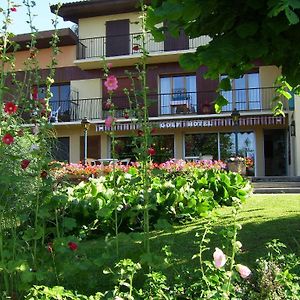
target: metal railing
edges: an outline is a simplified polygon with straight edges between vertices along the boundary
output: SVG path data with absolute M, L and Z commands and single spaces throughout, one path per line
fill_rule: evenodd
M 133 34 L 96 37 L 80 39 L 77 45 L 77 59 L 83 59 L 101 57 L 108 57 L 124 55 L 131 55 L 138 54 L 142 52 L 140 44 L 141 44 L 141 33 L 131 33 Z M 151 34 L 147 32 L 146 37 L 146 49 L 150 54 L 153 53 L 165 52 L 164 46 L 164 42 L 155 42 Z M 203 36 L 192 39 L 189 39 L 189 44 L 185 50 L 192 49 L 196 49 L 200 45 L 206 45 L 210 40 L 209 36 Z M 172 51 L 176 51 L 176 48 L 172 50 Z M 177 50 L 182 50 L 182 47 Z
M 166 115 L 196 115 L 215 114 L 214 103 L 218 95 L 215 91 L 199 91 L 197 92 L 191 92 L 152 94 L 148 94 L 149 112 L 149 116 L 154 117 Z M 270 111 L 275 104 L 272 100 L 276 95 L 275 87 L 269 88 L 261 88 L 237 89 L 223 93 L 223 96 L 230 102 L 222 108 L 222 112 L 232 112 L 235 108 L 241 112 L 249 111 L 254 113 L 262 111 Z M 58 110 L 58 122 L 80 121 L 84 116 L 91 120 L 104 120 L 109 114 L 109 107 L 106 107 L 106 99 L 98 98 L 92 98 L 88 99 L 84 99 L 60 101 L 50 101 L 51 110 Z M 136 112 L 130 109 L 130 104 L 128 99 L 125 95 L 124 97 L 113 97 L 112 102 L 115 108 L 115 117 L 120 118 L 127 118 L 136 117 Z M 284 109 L 288 111 L 288 101 L 282 98 L 281 99 L 284 105 Z M 138 103 L 142 104 L 142 99 L 137 99 Z M 133 108 L 137 104 L 132 104 Z

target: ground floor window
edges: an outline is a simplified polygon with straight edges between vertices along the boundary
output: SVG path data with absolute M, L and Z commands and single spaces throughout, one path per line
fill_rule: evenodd
M 236 156 L 235 137 L 235 133 L 231 132 L 227 133 L 213 133 L 185 134 L 185 159 L 198 159 L 202 156 L 207 157 L 212 157 L 212 159 L 220 159 L 226 161 L 231 157 Z M 237 132 L 238 148 L 238 156 L 245 157 L 246 159 L 246 163 L 250 173 L 254 173 L 255 151 L 255 136 L 253 132 Z
M 51 155 L 54 160 L 59 161 L 65 162 L 69 162 L 70 158 L 69 160 L 70 154 L 69 156 L 70 146 L 70 141 L 69 137 L 59 137 L 59 138 L 51 140 Z
M 174 158 L 174 135 L 158 135 L 152 137 L 152 146 L 155 150 L 155 154 L 153 157 L 153 161 L 159 163 L 164 162 L 170 159 Z M 132 162 L 137 160 L 137 151 L 136 146 L 137 140 L 133 137 L 115 137 L 115 146 L 116 158 L 121 159 L 130 158 Z

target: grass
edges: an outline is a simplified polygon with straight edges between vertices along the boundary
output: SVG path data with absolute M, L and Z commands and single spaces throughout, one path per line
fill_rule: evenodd
M 285 244 L 288 252 L 293 252 L 300 256 L 300 195 L 290 194 L 281 194 L 279 195 L 253 195 L 243 206 L 242 210 L 239 215 L 239 220 L 242 226 L 238 239 L 243 243 L 243 251 L 237 258 L 238 263 L 246 264 L 250 267 L 254 265 L 256 259 L 266 254 L 265 243 L 277 238 Z M 203 223 L 202 219 L 182 225 L 171 226 L 164 230 L 155 230 L 151 232 L 151 251 L 156 254 L 162 256 L 154 258 L 153 264 L 161 267 L 163 259 L 163 254 L 161 250 L 165 245 L 169 245 L 173 255 L 173 265 L 170 272 L 179 272 L 186 264 L 192 267 L 196 265 L 199 261 L 190 259 L 198 252 L 198 246 L 195 242 L 195 236 L 197 232 L 201 234 Z M 108 265 L 113 266 L 117 259 L 113 256 L 115 252 L 114 239 L 110 239 L 110 243 L 106 243 L 103 238 L 99 238 L 87 241 L 81 244 L 80 247 L 88 258 L 91 263 L 87 271 L 81 274 L 85 279 L 82 285 L 77 281 L 75 286 L 68 288 L 75 288 L 79 291 L 83 292 L 87 290 L 90 292 L 94 289 L 98 290 L 104 290 L 108 288 L 112 278 L 102 274 L 102 268 Z M 121 233 L 120 240 L 120 258 L 130 258 L 137 262 L 141 260 L 141 256 L 143 252 L 143 235 L 140 233 L 126 235 Z M 226 226 L 232 224 L 231 207 L 219 209 L 220 219 L 214 230 L 217 232 Z M 215 246 L 222 247 L 222 237 L 215 235 L 211 237 L 210 249 L 206 252 L 207 258 L 211 260 Z

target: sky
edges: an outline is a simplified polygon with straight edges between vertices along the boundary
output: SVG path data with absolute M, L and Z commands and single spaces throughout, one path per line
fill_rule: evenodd
M 49 30 L 53 29 L 53 26 L 51 20 L 56 16 L 50 12 L 50 8 L 49 6 L 53 4 L 57 4 L 60 0 L 35 0 L 36 5 L 31 12 L 35 15 L 33 21 L 33 25 L 39 30 L 37 31 Z M 23 0 L 13 0 L 14 3 L 21 6 L 17 8 L 17 11 L 10 14 L 13 19 L 13 23 L 9 27 L 9 31 L 15 34 L 30 33 L 30 27 L 26 21 L 28 21 L 27 10 L 23 3 Z M 64 22 L 62 18 L 59 17 L 58 28 L 67 28 L 67 27 L 71 28 L 75 23 L 69 22 Z M 7 0 L 0 0 L 0 5 L 3 9 L 7 7 Z M 81 0 L 63 0 L 62 3 L 77 2 Z M 0 15 L 0 20 L 2 24 L 3 17 L 4 16 Z

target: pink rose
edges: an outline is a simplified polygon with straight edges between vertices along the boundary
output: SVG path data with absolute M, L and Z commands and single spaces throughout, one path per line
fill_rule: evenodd
M 105 82 L 104 83 L 104 84 L 106 87 L 108 91 L 113 91 L 117 89 L 118 87 L 118 82 L 117 78 L 113 75 L 109 75 L 111 76 L 108 76 Z
M 236 270 L 237 270 L 241 277 L 245 279 L 250 276 L 251 272 L 251 270 L 246 266 L 239 264 L 236 265 Z
M 107 127 L 111 127 L 115 121 L 115 118 L 111 117 L 113 116 L 108 116 L 105 121 L 105 126 Z
M 226 257 L 222 250 L 218 248 L 215 248 L 215 253 L 214 251 L 213 256 L 215 267 L 219 269 L 220 268 L 224 266 L 226 262 Z

